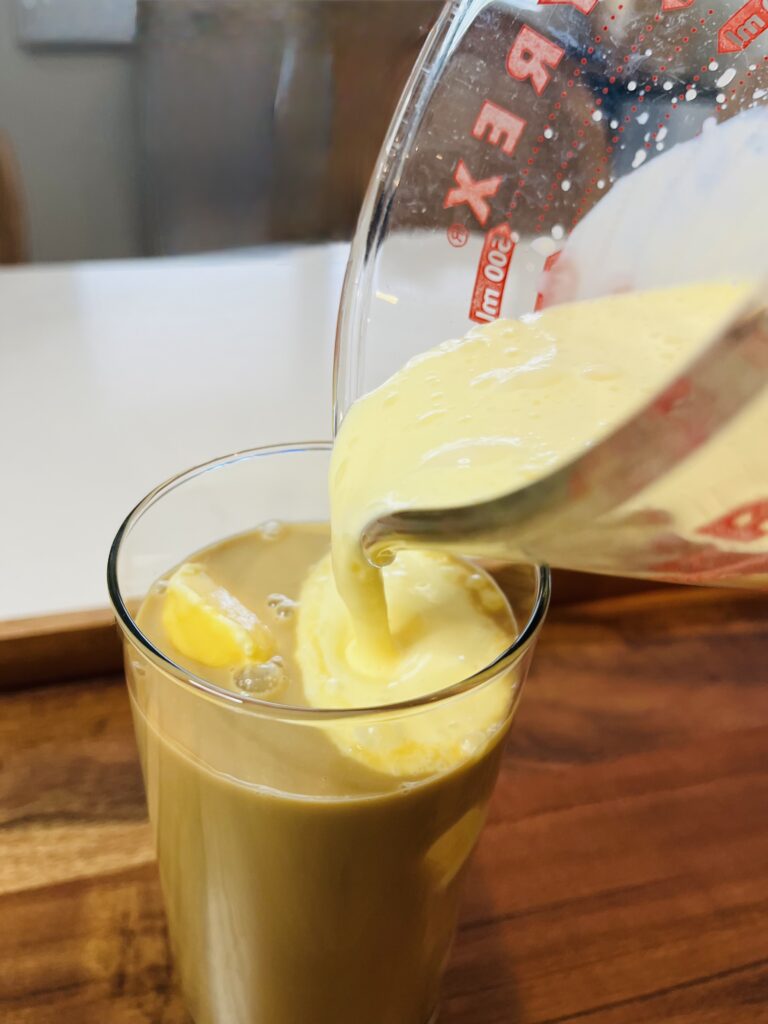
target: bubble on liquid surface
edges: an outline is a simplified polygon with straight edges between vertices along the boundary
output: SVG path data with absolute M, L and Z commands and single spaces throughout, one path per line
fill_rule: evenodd
M 274 695 L 286 683 L 286 675 L 283 660 L 280 656 L 275 656 L 268 661 L 260 663 L 247 663 L 234 671 L 234 680 L 238 689 L 247 694 L 261 697 Z
M 167 591 L 168 587 L 168 579 L 162 579 L 155 582 L 151 588 L 151 592 L 156 595 L 162 595 Z
M 285 620 L 289 619 L 294 613 L 297 606 L 297 602 L 282 594 L 276 593 L 268 595 L 266 602 L 267 606 L 278 619 Z
M 142 677 L 146 675 L 146 669 L 145 665 L 141 662 L 137 660 L 131 660 L 131 668 L 135 676 Z
M 284 528 L 284 524 L 277 520 L 268 520 L 261 524 L 257 529 L 262 539 L 267 540 L 276 540 L 283 532 Z

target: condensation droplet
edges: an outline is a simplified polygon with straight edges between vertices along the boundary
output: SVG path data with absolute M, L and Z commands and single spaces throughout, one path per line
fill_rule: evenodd
M 556 249 L 556 246 L 550 236 L 538 236 L 532 243 L 532 247 L 535 252 L 544 256 L 552 255 Z
M 286 676 L 283 659 L 278 655 L 263 663 L 249 663 L 238 668 L 233 673 L 236 686 L 243 692 L 252 695 L 261 696 L 273 696 L 279 688 L 285 684 Z
M 267 606 L 274 614 L 278 618 L 284 620 L 289 619 L 294 613 L 297 603 L 285 595 L 275 593 L 268 596 L 266 602 Z
M 667 126 L 663 126 L 656 132 L 656 141 L 659 142 L 663 140 L 666 136 L 668 132 Z
M 669 80 L 668 80 L 663 83 L 663 89 L 666 91 L 670 91 L 673 87 L 673 82 Z
M 611 129 L 615 129 L 618 127 L 619 123 L 617 119 L 612 119 L 609 123 Z
M 722 104 L 726 102 L 726 97 L 724 93 L 718 93 L 716 96 L 716 101 L 718 104 Z
M 599 110 L 595 110 L 592 114 L 593 121 L 597 122 L 601 121 L 603 117 L 603 113 Z
M 717 87 L 721 89 L 727 86 L 732 81 L 736 74 L 736 68 L 729 68 L 719 76 L 715 83 Z
M 570 190 L 571 186 L 571 184 L 570 180 L 565 179 L 567 180 L 562 181 L 561 184 L 561 189 L 566 192 Z
M 552 139 L 554 135 L 553 130 L 548 126 L 544 129 L 543 134 L 546 139 Z
M 604 179 L 599 179 L 597 182 L 597 187 L 598 189 L 602 189 L 606 186 L 604 185 L 606 184 Z
M 646 161 L 647 155 L 647 151 L 644 149 L 640 149 L 636 151 L 636 152 L 631 165 L 633 169 L 638 167 Z
M 719 66 L 718 62 L 716 60 L 712 60 L 709 62 L 708 69 L 711 71 L 718 70 Z
M 637 89 L 637 82 L 633 80 L 627 84 L 627 88 L 629 92 L 634 91 Z
M 555 240 L 559 240 L 563 238 L 564 234 L 564 229 L 562 225 L 557 224 L 552 227 L 551 232 L 552 236 Z
M 285 525 L 277 520 L 268 520 L 258 526 L 258 531 L 262 539 L 267 540 L 276 540 L 282 533 Z
M 689 102 L 693 100 L 698 96 L 696 88 L 692 87 L 686 91 L 685 96 L 686 101 Z

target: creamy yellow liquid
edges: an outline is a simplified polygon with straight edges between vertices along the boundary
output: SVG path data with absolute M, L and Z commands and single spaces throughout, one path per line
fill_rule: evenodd
M 404 508 L 441 508 L 483 501 L 535 480 L 589 447 L 660 390 L 729 317 L 746 294 L 746 287 L 716 283 L 643 293 L 633 293 L 556 307 L 518 321 L 500 321 L 473 330 L 465 339 L 448 342 L 417 357 L 376 390 L 356 402 L 344 420 L 334 447 L 330 479 L 332 511 L 332 565 L 323 561 L 306 584 L 302 600 L 299 657 L 313 702 L 323 705 L 331 698 L 328 679 L 344 679 L 349 699 L 368 702 L 382 692 L 383 680 L 400 679 L 414 647 L 398 628 L 400 610 L 414 588 L 432 586 L 442 592 L 441 620 L 431 623 L 422 647 L 434 653 L 454 631 L 464 597 L 461 590 L 446 591 L 424 552 L 400 553 L 395 562 L 402 586 L 391 593 L 386 582 L 395 569 L 381 571 L 368 564 L 360 549 L 360 533 L 373 518 Z M 488 652 L 483 630 L 460 630 L 460 646 L 475 664 Z M 714 456 L 726 478 L 735 453 L 747 440 L 748 422 Z M 711 470 L 711 457 L 706 465 L 673 484 L 706 495 L 700 476 Z M 417 678 L 422 693 L 439 687 L 441 667 L 436 661 L 434 674 L 428 662 Z

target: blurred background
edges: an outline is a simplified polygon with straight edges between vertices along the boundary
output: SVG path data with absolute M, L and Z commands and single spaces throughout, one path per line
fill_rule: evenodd
M 5 623 L 107 606 L 104 569 L 109 544 L 122 518 L 145 491 L 185 467 L 242 447 L 331 434 L 331 362 L 336 314 L 348 247 L 367 182 L 403 84 L 442 4 L 430 0 L 0 0 L 0 607 L 0 640 Z
M 330 436 L 334 332 L 348 246 L 372 168 L 404 83 L 443 3 L 429 0 L 0 0 L 0 635 L 4 621 L 107 606 L 103 571 L 110 542 L 122 518 L 147 490 L 184 468 L 230 451 L 270 443 Z M 610 1 L 586 18 L 572 5 L 562 41 L 582 69 L 578 87 L 566 91 L 561 117 L 590 128 L 577 148 L 582 171 L 598 162 L 615 128 L 623 134 L 604 176 L 622 176 L 630 167 L 698 134 L 729 103 L 753 103 L 767 91 L 768 32 L 722 63 L 710 59 L 711 41 L 693 27 L 683 55 L 650 48 L 638 57 L 647 80 L 644 113 L 634 118 L 637 84 L 627 67 L 606 78 L 646 19 L 658 17 L 659 0 Z M 466 230 L 467 248 L 455 248 L 444 230 L 433 232 L 429 252 L 408 264 L 395 244 L 383 270 L 399 285 L 376 292 L 385 338 L 371 349 L 394 367 L 402 362 L 392 338 L 421 349 L 467 326 L 467 269 L 483 241 L 466 207 L 444 212 Z M 443 214 L 442 149 L 476 117 L 476 96 L 461 74 L 434 99 L 435 137 L 420 138 L 401 180 L 391 222 L 407 231 L 432 213 L 421 200 L 421 184 L 436 182 L 433 207 Z M 553 198 L 543 225 L 541 199 L 571 137 L 556 135 L 514 207 L 516 229 L 545 244 L 530 263 L 519 257 L 505 297 L 530 292 L 584 182 L 574 173 Z M 502 63 L 510 41 L 502 30 L 462 57 L 467 82 Z M 663 0 L 669 39 L 702 13 L 681 0 Z M 509 81 L 504 88 L 520 88 L 531 118 L 545 114 L 527 84 Z M 712 0 L 712 25 L 732 14 L 734 0 Z M 691 68 L 699 68 L 697 89 L 675 96 Z M 522 161 L 537 138 L 531 131 L 519 147 Z M 475 156 L 495 150 L 476 140 Z
M 174 255 L 276 242 L 349 238 L 380 143 L 408 72 L 441 5 L 433 0 L 349 0 L 245 3 L 226 0 L 0 0 L 0 259 L 5 263 Z

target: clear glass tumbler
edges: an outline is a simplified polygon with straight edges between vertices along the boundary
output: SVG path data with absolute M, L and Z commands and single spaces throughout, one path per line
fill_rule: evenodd
M 186 671 L 143 635 L 134 617 L 137 602 L 161 575 L 200 548 L 268 521 L 315 522 L 326 520 L 329 443 L 305 443 L 244 451 L 195 468 L 159 486 L 132 511 L 118 532 L 109 557 L 109 589 L 123 637 L 127 677 L 174 956 L 185 998 L 196 1024 L 425 1024 L 435 1016 L 440 982 L 454 934 L 463 870 L 482 826 L 508 731 L 550 595 L 548 572 L 531 567 L 498 573 L 520 626 L 506 650 L 483 671 L 438 693 L 402 704 L 341 711 L 277 704 L 219 687 Z M 426 778 L 352 771 L 332 739 L 364 733 L 394 744 L 420 717 L 443 716 L 458 724 L 472 720 L 472 702 L 486 699 L 493 688 L 500 712 L 494 734 L 462 737 L 463 760 Z

